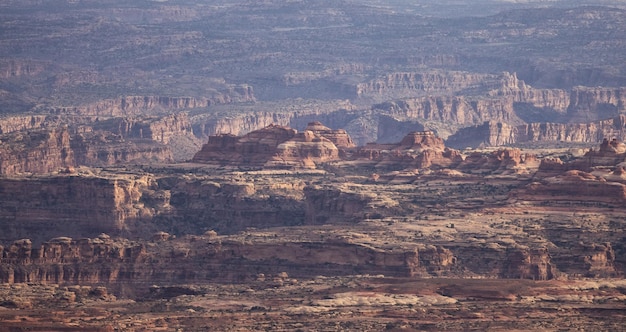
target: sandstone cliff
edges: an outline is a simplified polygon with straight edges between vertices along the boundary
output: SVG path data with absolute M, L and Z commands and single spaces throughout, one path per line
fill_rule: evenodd
M 626 185 L 619 182 L 612 182 L 589 173 L 577 170 L 572 170 L 556 176 L 545 178 L 538 182 L 534 182 L 530 184 L 525 188 L 512 194 L 511 199 L 532 202 L 536 204 L 551 206 L 577 206 L 575 205 L 610 207 L 618 207 L 626 203 Z
M 147 161 L 172 161 L 172 155 L 167 146 L 148 140 L 124 140 L 120 136 L 104 131 L 93 132 L 82 127 L 82 132 L 71 135 L 69 127 L 62 127 L 58 129 L 46 129 L 16 132 L 2 136 L 2 144 L 0 144 L 0 175 L 13 175 L 23 173 L 43 174 L 81 165 L 94 166 L 103 166 L 124 163 Z
M 616 88 L 592 87 L 576 87 L 572 89 L 570 98 L 571 102 L 568 108 L 568 115 L 570 118 L 570 122 L 582 122 L 595 121 L 613 117 L 626 111 L 626 87 Z
M 59 126 L 62 122 L 59 116 L 35 115 L 19 115 L 21 116 L 16 116 L 0 117 L 0 134 L 5 134 L 14 132 L 19 131 L 37 129 L 42 129 L 47 128 L 53 126 Z
M 605 138 L 626 140 L 626 118 L 623 114 L 616 117 L 600 121 L 584 123 L 532 123 L 515 126 L 506 123 L 489 121 L 479 125 L 461 129 L 445 141 L 452 147 L 459 148 L 485 146 L 496 146 L 532 142 L 566 142 L 599 143 Z
M 101 166 L 132 162 L 184 160 L 190 159 L 197 150 L 192 152 L 188 150 L 200 148 L 199 140 L 193 134 L 191 124 L 185 112 L 161 116 L 115 117 L 111 118 L 84 116 L 46 115 L 13 116 L 0 119 L 0 139 L 1 143 L 0 148 L 0 174 L 35 173 L 47 173 L 63 168 L 83 165 L 92 166 Z
M 28 239 L 16 241 L 6 248 L 0 248 L 0 281 L 6 283 L 108 284 L 132 282 L 136 285 L 148 285 L 156 283 L 185 283 L 234 280 L 247 281 L 256 279 L 260 275 L 275 275 L 279 273 L 293 277 L 303 277 L 322 274 L 330 276 L 358 274 L 385 274 L 391 276 L 406 277 L 418 274 L 427 275 L 430 269 L 445 260 L 446 250 L 414 247 L 400 250 L 385 250 L 343 241 L 313 242 L 308 241 L 288 242 L 277 241 L 267 242 L 241 242 L 236 239 L 225 239 L 202 236 L 187 237 L 179 240 L 162 241 L 157 243 L 138 243 L 125 240 L 113 240 L 104 234 L 97 238 L 75 240 L 65 237 L 53 239 L 38 246 L 33 245 Z
M 0 199 L 3 203 L 0 215 L 3 227 L 2 240 L 5 241 L 11 238 L 29 237 L 36 243 L 58 236 L 70 236 L 75 237 L 94 236 L 102 232 L 117 234 L 128 227 L 126 223 L 134 219 L 151 216 L 153 211 L 145 207 L 140 201 L 146 189 L 151 185 L 149 178 L 144 176 L 112 178 L 78 175 L 62 175 L 53 177 L 14 178 L 5 178 L 0 181 Z
M 253 102 L 255 99 L 252 87 L 244 85 L 231 88 L 227 91 L 208 97 L 181 97 L 159 96 L 125 96 L 112 99 L 107 99 L 83 105 L 73 106 L 55 106 L 46 110 L 52 113 L 59 114 L 89 115 L 100 116 L 122 116 L 145 115 L 168 113 L 176 111 L 207 107 L 216 104 L 223 104 L 235 102 Z
M 70 136 L 67 128 L 59 128 L 61 129 L 43 130 L 24 132 L 18 132 L 8 135 L 4 135 L 0 144 L 0 175 L 10 175 L 20 173 L 46 173 L 71 166 L 75 166 L 75 157 L 74 152 L 71 147 Z

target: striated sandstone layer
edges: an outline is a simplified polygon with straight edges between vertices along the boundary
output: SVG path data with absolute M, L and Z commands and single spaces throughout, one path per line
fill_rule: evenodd
M 488 121 L 480 125 L 460 129 L 457 133 L 449 137 L 446 143 L 455 148 L 508 145 L 532 142 L 550 142 L 554 143 L 563 142 L 599 143 L 605 138 L 626 140 L 626 116 L 620 114 L 619 116 L 599 121 L 584 123 L 530 123 L 516 126 L 501 122 Z
M 231 88 L 228 92 L 222 93 L 216 93 L 216 95 L 211 97 L 181 97 L 159 96 L 125 96 L 112 99 L 106 99 L 84 105 L 65 107 L 52 107 L 46 110 L 51 113 L 58 114 L 106 116 L 121 116 L 146 115 L 165 113 L 180 110 L 184 110 L 200 108 L 205 108 L 214 104 L 222 104 L 235 102 L 253 102 L 255 99 L 252 87 L 245 85 Z
M 51 177 L 19 178 L 4 178 L 0 180 L 0 199 L 3 203 L 0 209 L 0 218 L 4 230 L 2 234 L 3 241 L 13 238 L 29 236 L 36 244 L 51 237 L 64 236 L 93 236 L 103 232 L 118 234 L 128 227 L 126 223 L 134 219 L 151 216 L 152 210 L 145 208 L 140 201 L 144 190 L 151 185 L 151 179 L 146 176 L 135 175 L 126 177 L 122 176 L 109 178 L 79 175 L 62 175 Z

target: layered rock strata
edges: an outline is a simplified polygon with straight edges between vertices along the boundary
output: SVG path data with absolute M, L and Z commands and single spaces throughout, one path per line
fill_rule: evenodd
M 445 168 L 454 167 L 460 163 L 463 159 L 458 151 L 447 148 L 444 144 L 443 140 L 430 131 L 423 131 L 421 132 L 412 132 L 405 136 L 400 143 L 392 144 L 377 144 L 373 143 L 357 148 L 351 156 L 351 159 L 357 159 L 369 161 L 374 163 L 376 168 L 402 169 L 411 168 L 421 169 L 428 168 Z
M 57 114 L 107 116 L 131 116 L 157 114 L 168 113 L 173 111 L 203 108 L 216 104 L 223 104 L 235 102 L 251 102 L 255 101 L 254 93 L 252 87 L 245 85 L 234 87 L 223 93 L 216 93 L 216 95 L 211 97 L 181 97 L 159 96 L 125 96 L 112 99 L 107 99 L 84 105 L 68 107 L 53 107 L 45 111 Z
M 81 129 L 81 132 L 72 135 L 70 129 L 65 126 L 58 129 L 48 129 L 34 130 L 27 132 L 16 132 L 2 136 L 2 144 L 0 144 L 0 175 L 14 175 L 26 173 L 43 174 L 75 167 L 82 165 L 93 166 L 104 166 L 122 163 L 154 161 L 161 162 L 172 160 L 172 155 L 168 147 L 150 140 L 125 140 L 119 136 L 106 131 L 95 131 Z
M 449 137 L 446 143 L 452 147 L 459 148 L 485 146 L 495 146 L 516 144 L 532 142 L 566 142 L 599 143 L 605 138 L 616 139 L 621 141 L 626 140 L 626 116 L 620 114 L 619 116 L 604 120 L 585 123 L 532 123 L 516 126 L 501 122 L 489 121 L 479 125 L 461 129 L 455 134 Z
M 350 147 L 354 145 L 348 135 L 343 131 L 332 130 L 318 123 L 311 123 L 304 131 L 299 133 L 295 130 L 290 128 L 276 125 L 271 125 L 263 129 L 254 131 L 241 137 L 236 137 L 228 134 L 224 135 L 211 136 L 208 143 L 192 158 L 193 162 L 246 167 L 284 168 L 315 168 L 316 163 L 331 161 L 339 159 L 339 150 L 337 146 L 344 147 Z
M 115 177 L 110 178 L 79 175 L 62 175 L 53 177 L 19 178 L 4 178 L 0 180 L 0 200 L 2 204 L 0 211 L 0 221 L 3 226 L 2 241 L 27 236 L 37 243 L 55 236 L 93 236 L 103 232 L 118 234 L 129 226 L 126 223 L 133 219 L 150 217 L 155 212 L 141 204 L 141 196 L 147 196 L 146 189 L 151 185 L 150 178 L 145 176 Z

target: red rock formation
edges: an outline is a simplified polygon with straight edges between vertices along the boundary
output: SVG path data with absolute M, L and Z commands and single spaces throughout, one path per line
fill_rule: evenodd
M 571 102 L 568 109 L 568 114 L 571 118 L 571 122 L 583 122 L 599 120 L 608 116 L 613 116 L 626 110 L 626 88 L 579 87 L 572 89 L 570 98 Z
M 308 123 L 305 131 L 309 131 L 315 134 L 323 137 L 331 141 L 337 148 L 341 149 L 348 148 L 352 148 L 356 146 L 350 137 L 344 129 L 333 130 L 325 126 L 321 123 L 317 121 Z
M 481 99 L 474 101 L 467 99 L 469 98 L 458 96 L 460 97 L 426 97 L 407 99 L 375 105 L 374 108 L 396 117 L 409 119 L 433 121 L 464 126 L 475 125 L 490 120 L 516 124 L 523 123 L 513 111 L 513 101 L 510 99 Z
M 384 274 L 388 276 L 406 277 L 416 275 L 426 275 L 449 269 L 451 265 L 449 251 L 443 248 L 421 248 L 417 247 L 393 250 L 385 250 L 340 240 L 321 242 L 285 242 L 281 241 L 249 243 L 232 240 L 197 236 L 151 243 L 140 243 L 123 240 L 112 240 L 105 235 L 95 239 L 85 239 L 57 238 L 34 247 L 29 240 L 15 241 L 8 249 L 0 248 L 0 282 L 11 283 L 31 282 L 37 283 L 86 284 L 125 282 L 148 285 L 163 281 L 185 283 L 213 281 L 254 280 L 259 273 L 270 275 L 279 273 L 295 277 L 307 277 L 314 275 Z
M 339 156 L 339 150 L 332 139 L 345 146 L 351 146 L 351 140 L 345 131 L 333 131 L 320 124 L 313 124 L 309 127 L 315 130 L 306 130 L 300 133 L 290 128 L 275 125 L 271 125 L 263 129 L 251 132 L 241 137 L 237 137 L 230 135 L 223 135 L 211 136 L 208 143 L 193 158 L 193 162 L 246 167 L 285 168 L 315 168 L 315 163 L 337 160 Z
M 524 153 L 519 149 L 501 149 L 488 153 L 474 152 L 465 158 L 457 167 L 457 169 L 467 173 L 480 174 L 500 174 L 523 173 L 534 173 L 540 166 L 540 162 L 534 154 Z
M 502 277 L 507 278 L 513 278 L 539 280 L 549 280 L 555 278 L 557 274 L 556 266 L 552 263 L 549 251 L 544 248 L 535 248 L 531 249 L 521 248 L 511 248 L 507 253 L 505 264 L 506 266 L 502 274 Z
M 344 191 L 339 188 L 331 187 L 306 186 L 304 190 L 306 201 L 306 218 L 305 222 L 308 224 L 331 224 L 347 222 L 355 222 L 379 214 L 384 211 L 375 212 L 370 210 L 371 215 L 368 215 L 368 206 L 372 201 L 373 197 L 370 195 Z
M 432 132 L 428 131 L 422 132 L 413 132 L 406 135 L 400 143 L 394 144 L 376 144 L 372 143 L 362 147 L 357 148 L 351 157 L 355 159 L 363 159 L 376 162 L 376 167 L 400 169 L 405 168 L 443 168 L 455 166 L 462 161 L 462 157 L 458 151 L 446 148 L 442 139 L 438 137 Z
M 0 118 L 0 134 L 5 134 L 14 132 L 18 131 L 38 129 L 42 129 L 54 126 L 58 126 L 61 125 L 61 121 L 60 117 L 56 116 L 38 115 L 21 115 L 19 116 L 12 116 L 4 117 Z

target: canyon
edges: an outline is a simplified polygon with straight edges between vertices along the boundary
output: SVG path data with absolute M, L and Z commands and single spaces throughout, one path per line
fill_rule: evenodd
M 474 1 L 352 1 L 166 1 L 10 1 L 0 4 L 0 330 L 119 331 L 302 331 L 621 330 L 626 322 L 626 248 L 625 244 L 626 196 L 626 39 L 626 5 L 613 1 Z

